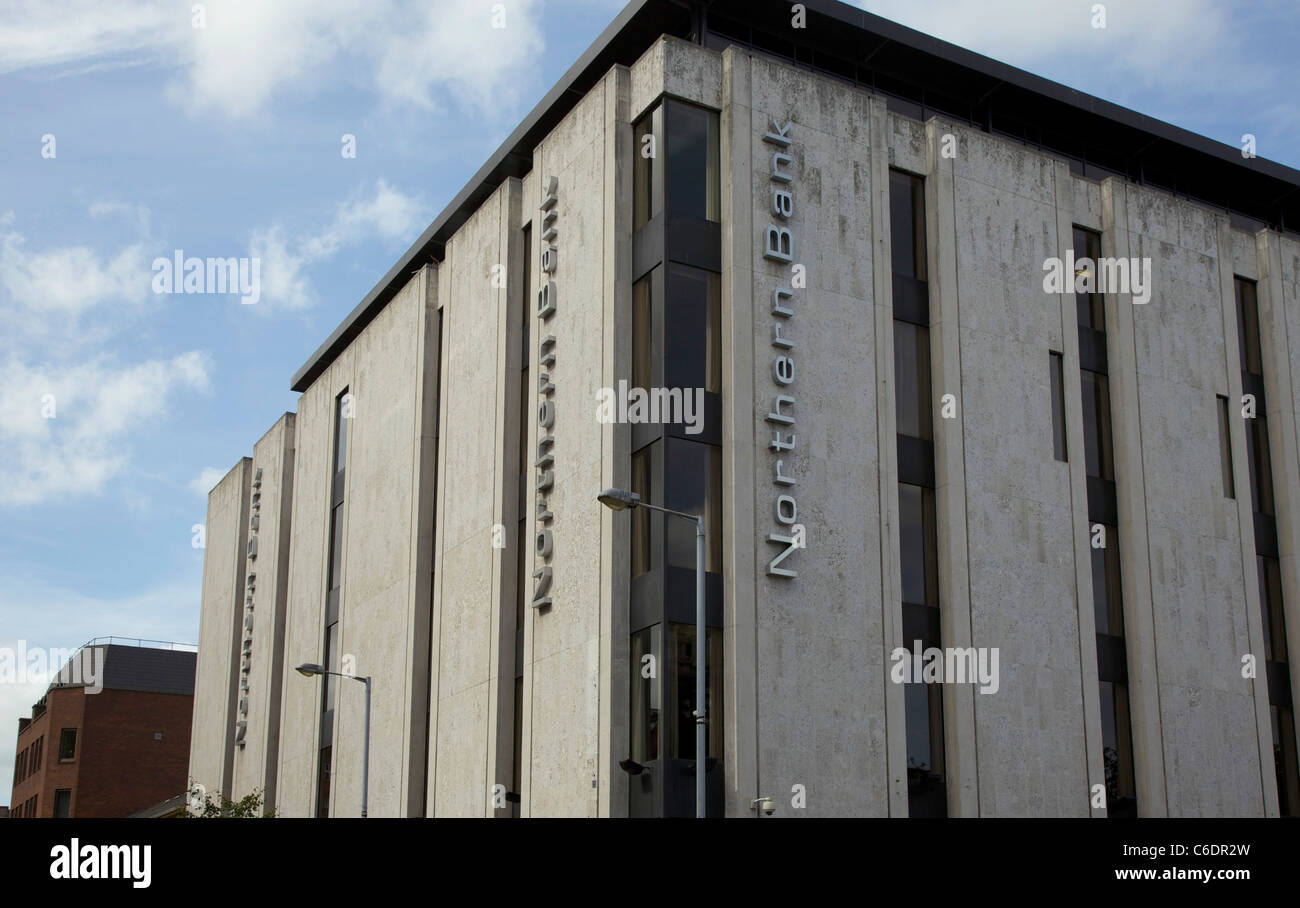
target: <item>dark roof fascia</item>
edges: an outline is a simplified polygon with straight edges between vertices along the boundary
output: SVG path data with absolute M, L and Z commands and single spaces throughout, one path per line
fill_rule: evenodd
M 616 62 L 631 63 L 662 34 L 688 35 L 691 9 L 705 8 L 705 29 L 708 10 L 741 17 L 763 3 L 774 13 L 778 5 L 788 18 L 791 5 L 781 0 L 713 0 L 707 3 L 688 0 L 632 0 L 519 125 L 460 192 L 290 380 L 292 391 L 303 392 L 422 266 L 443 257 L 446 242 L 506 178 L 524 176 L 531 168 L 531 150 L 577 103 L 590 87 Z M 1005 85 L 1134 131 L 1154 142 L 1164 142 L 1279 182 L 1279 199 L 1300 188 L 1300 171 L 1263 158 L 1243 158 L 1239 147 L 1230 146 L 955 45 L 836 0 L 804 0 L 808 12 L 858 29 L 877 42 L 877 50 L 893 43 L 953 67 L 964 69 L 998 86 Z
M 531 150 L 577 103 L 595 81 L 620 59 L 635 59 L 648 43 L 638 37 L 656 9 L 663 6 L 662 0 L 635 0 L 627 5 L 519 125 L 441 213 L 291 379 L 291 390 L 303 392 L 402 287 L 412 274 L 429 261 L 442 259 L 446 241 L 506 178 L 524 176 L 531 168 Z M 642 29 L 630 28 L 638 19 Z

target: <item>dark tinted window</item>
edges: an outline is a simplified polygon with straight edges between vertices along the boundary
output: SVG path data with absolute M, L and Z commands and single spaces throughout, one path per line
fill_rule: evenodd
M 1127 686 L 1116 682 L 1104 681 L 1100 683 L 1101 720 L 1103 736 L 1103 759 L 1106 785 L 1108 815 L 1123 815 L 1133 807 L 1135 796 L 1134 771 L 1132 760 L 1132 745 Z
M 690 624 L 669 623 L 669 648 L 672 660 L 667 677 L 667 701 L 672 709 L 671 722 L 667 728 L 666 756 L 682 759 L 695 759 L 696 651 L 696 627 Z M 712 757 L 721 756 L 723 730 L 720 675 L 716 668 L 722 665 L 722 632 L 720 628 L 706 628 L 706 708 L 707 722 L 706 754 Z
M 1103 526 L 1105 544 L 1103 548 L 1091 548 L 1092 580 L 1096 633 L 1118 636 L 1124 636 L 1123 605 L 1118 536 L 1116 526 Z
M 640 763 L 659 759 L 660 723 L 660 710 L 659 679 L 661 656 L 659 649 L 659 625 L 653 625 L 632 634 L 631 649 L 631 668 L 632 690 L 630 742 L 631 759 Z
M 1267 420 L 1263 413 L 1257 413 L 1255 417 L 1246 420 L 1247 453 L 1252 493 L 1252 505 L 1255 512 L 1272 516 L 1274 511 L 1273 487 L 1271 473 L 1271 463 Z
M 720 573 L 722 549 L 721 516 L 721 449 L 716 446 L 667 437 L 665 476 L 671 477 L 664 507 L 695 515 L 705 515 L 706 531 L 706 571 Z M 695 527 L 686 521 L 675 518 L 666 521 L 668 565 L 695 569 Z
M 662 107 L 657 107 L 638 122 L 634 128 L 634 191 L 633 195 L 634 213 L 633 229 L 639 229 L 660 212 L 662 205 L 662 168 L 659 163 L 659 146 L 662 134 Z
M 1081 385 L 1084 429 L 1085 463 L 1087 475 L 1113 481 L 1112 440 L 1108 381 L 1106 376 L 1089 370 L 1081 370 Z
M 665 328 L 665 386 L 672 388 L 703 388 L 707 391 L 720 392 L 720 365 L 721 343 L 720 318 L 720 276 L 715 273 L 682 265 L 671 264 L 667 273 Z
M 1221 474 L 1224 495 L 1229 498 L 1235 498 L 1235 484 L 1233 474 L 1230 429 L 1231 429 L 1229 403 L 1226 397 L 1216 396 L 1216 412 L 1218 424 L 1220 444 Z
M 890 171 L 890 201 L 892 270 L 894 275 L 913 278 L 924 281 L 927 277 L 925 264 L 926 252 L 924 186 L 922 178 L 898 171 Z
M 695 106 L 675 101 L 667 101 L 666 106 L 667 180 L 665 186 L 667 211 L 671 214 L 718 220 L 718 127 L 717 114 Z
M 1065 462 L 1068 458 L 1064 408 L 1063 367 L 1063 354 L 1052 352 L 1049 355 L 1049 372 L 1051 388 L 1051 402 L 1053 433 L 1053 447 L 1055 460 Z
M 1096 263 L 1101 254 L 1100 234 L 1076 227 L 1073 231 L 1073 248 L 1075 259 L 1075 272 L 1064 276 L 1077 288 L 1077 279 L 1083 269 L 1080 263 L 1083 258 L 1091 259 L 1092 286 L 1096 288 L 1097 276 Z M 1077 320 L 1080 326 L 1102 332 L 1106 330 L 1103 295 L 1097 292 L 1081 293 L 1076 291 Z
M 76 748 L 77 730 L 68 728 L 61 730 L 59 746 L 59 761 L 74 760 L 76 756 Z
M 1263 376 L 1261 341 L 1256 286 L 1255 282 L 1236 277 L 1235 284 L 1238 324 L 1240 364 L 1242 371 Z
M 927 328 L 898 320 L 893 322 L 895 357 L 894 363 L 897 419 L 896 434 L 929 440 L 932 436 L 929 332 Z
M 1285 635 L 1285 619 L 1283 608 L 1282 585 L 1279 560 L 1265 556 L 1257 556 L 1257 562 L 1259 593 L 1264 619 L 1264 627 L 1265 657 L 1266 661 L 1287 662 L 1288 656 Z
M 938 605 L 937 570 L 934 500 L 933 490 L 900 482 L 899 487 L 899 518 L 902 585 L 902 599 L 905 603 Z
M 631 510 L 631 533 L 632 555 L 631 576 L 636 577 L 651 570 L 651 542 L 650 529 L 652 512 L 644 507 Z M 654 503 L 651 477 L 655 442 L 632 454 L 631 490 L 641 496 L 641 500 L 650 503 Z

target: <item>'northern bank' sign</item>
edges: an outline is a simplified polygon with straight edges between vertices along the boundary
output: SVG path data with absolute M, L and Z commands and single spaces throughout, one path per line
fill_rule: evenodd
M 538 435 L 535 466 L 538 470 L 536 482 L 536 518 L 539 525 L 535 539 L 535 562 L 540 561 L 542 565 L 534 569 L 533 578 L 537 581 L 531 603 L 533 608 L 551 606 L 553 535 L 549 525 L 554 517 L 549 508 L 549 496 L 554 484 L 553 429 L 556 417 L 555 388 L 549 374 L 555 363 L 555 336 L 547 334 L 541 338 L 538 349 L 539 363 L 548 370 L 539 374 L 538 392 L 542 399 L 538 409 Z M 556 285 L 553 278 L 557 268 L 557 247 L 553 244 L 556 236 L 558 178 L 552 176 L 548 179 L 542 204 L 541 267 L 544 277 L 537 296 L 537 317 L 545 324 L 553 318 L 557 307 Z
M 797 571 L 780 565 L 794 550 L 804 546 L 804 529 L 797 522 L 797 504 L 791 492 L 796 480 L 786 465 L 785 456 L 796 447 L 793 341 L 789 332 L 796 304 L 792 286 L 778 286 L 773 292 L 771 302 L 772 377 L 776 387 L 771 409 L 764 419 L 774 428 L 768 447 L 774 455 L 772 470 L 775 518 L 781 529 L 766 535 L 766 542 L 784 547 L 767 565 L 767 575 L 794 579 Z M 786 265 L 793 265 L 795 240 L 790 223 L 794 201 L 790 129 L 793 121 L 781 126 L 773 117 L 771 127 L 762 137 L 762 141 L 777 149 L 772 153 L 769 186 L 771 219 L 762 233 L 763 258 Z

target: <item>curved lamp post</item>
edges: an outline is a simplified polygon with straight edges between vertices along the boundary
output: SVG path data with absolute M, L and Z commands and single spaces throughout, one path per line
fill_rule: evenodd
M 304 663 L 295 668 L 299 673 L 307 677 L 322 675 L 331 675 L 362 682 L 365 686 L 365 722 L 364 733 L 361 817 L 365 819 L 368 815 L 368 770 L 370 743 L 371 683 L 370 676 L 360 677 L 329 670 L 318 664 Z
M 603 491 L 596 497 L 599 502 L 612 510 L 619 511 L 643 507 L 688 520 L 695 524 L 696 530 L 696 706 L 694 713 L 696 720 L 696 818 L 706 817 L 706 729 L 707 725 L 705 684 L 706 670 L 705 569 L 706 532 L 703 517 L 642 502 L 639 494 L 627 490 L 611 488 Z

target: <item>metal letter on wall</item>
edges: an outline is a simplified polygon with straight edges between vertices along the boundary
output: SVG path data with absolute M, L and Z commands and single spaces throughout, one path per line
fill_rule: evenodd
M 259 466 L 254 472 L 250 502 L 249 535 L 247 547 L 248 566 L 242 639 L 239 688 L 241 693 L 239 700 L 234 744 L 241 749 L 245 746 L 245 739 L 247 728 L 249 678 L 253 648 L 253 623 L 256 576 L 254 569 L 258 550 L 258 537 L 262 476 L 262 470 Z
M 794 342 L 790 328 L 798 303 L 792 285 L 777 288 L 772 294 L 770 312 L 772 366 L 769 372 L 774 386 L 771 409 L 765 418 L 771 434 L 766 443 L 772 461 L 773 505 L 771 515 L 776 525 L 775 531 L 766 533 L 763 541 L 781 547 L 767 565 L 767 575 L 793 579 L 798 573 L 782 563 L 798 549 L 806 547 L 804 527 L 796 523 L 797 505 L 792 491 L 798 480 L 787 465 L 797 445 Z M 762 141 L 780 150 L 772 153 L 769 183 L 758 208 L 770 210 L 774 221 L 765 225 L 760 232 L 759 240 L 762 258 L 785 266 L 794 263 L 795 237 L 790 220 L 795 208 L 794 163 L 790 133 L 792 121 L 782 126 L 771 117 L 771 128 L 762 135 Z
M 549 500 L 554 480 L 554 429 L 556 417 L 555 385 L 553 379 L 556 340 L 553 335 L 539 332 L 539 363 L 549 370 L 539 375 L 538 435 L 535 465 L 538 471 L 536 483 L 537 515 L 545 515 L 544 523 L 554 518 L 549 508 Z M 546 183 L 540 209 L 545 230 L 541 237 L 541 270 L 545 275 L 537 294 L 536 316 L 544 326 L 551 321 L 557 311 L 558 297 L 554 278 L 558 267 L 558 250 L 555 242 L 558 220 L 557 197 L 558 177 L 550 176 Z M 532 576 L 536 582 L 531 602 L 533 608 L 549 607 L 552 603 L 551 592 L 553 572 L 554 539 L 550 528 L 542 528 L 536 534 L 535 567 Z M 524 254 L 531 255 L 531 249 Z

